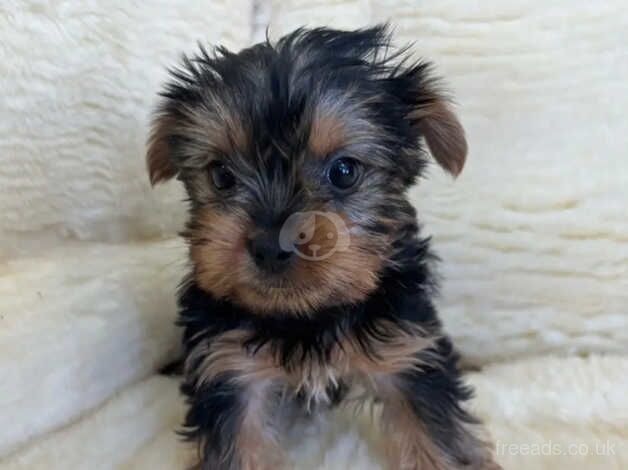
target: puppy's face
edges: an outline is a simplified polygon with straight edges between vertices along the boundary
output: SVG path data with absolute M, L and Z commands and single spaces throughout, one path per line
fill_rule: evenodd
M 383 27 L 349 32 L 324 29 L 296 31 L 273 45 L 264 43 L 235 54 L 219 48 L 213 56 L 202 50 L 198 56 L 184 60 L 183 68 L 172 72 L 173 80 L 167 84 L 155 120 L 146 160 L 153 184 L 177 175 L 186 187 L 191 203 L 190 221 L 184 235 L 190 243 L 195 278 L 200 287 L 220 298 L 227 298 L 259 314 L 284 313 L 312 314 L 324 307 L 361 301 L 376 288 L 383 269 L 393 266 L 406 238 L 416 235 L 415 213 L 406 198 L 406 189 L 415 181 L 425 163 L 422 137 L 440 165 L 456 176 L 462 170 L 467 150 L 462 128 L 441 96 L 426 64 L 400 65 L 400 55 L 388 54 L 388 35 Z

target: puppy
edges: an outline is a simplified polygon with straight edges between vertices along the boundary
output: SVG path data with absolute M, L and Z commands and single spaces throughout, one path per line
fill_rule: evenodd
M 147 153 L 148 172 L 153 185 L 177 176 L 189 195 L 189 220 L 183 236 L 189 244 L 191 269 L 180 290 L 179 307 L 186 359 L 182 390 L 189 404 L 184 433 L 199 445 L 199 470 L 267 470 L 285 467 L 280 430 L 285 408 L 295 403 L 310 413 L 355 399 L 355 395 L 380 402 L 390 469 L 498 469 L 488 445 L 480 436 L 479 422 L 463 408 L 471 393 L 461 380 L 456 354 L 437 317 L 432 301 L 436 291 L 432 254 L 427 239 L 420 237 L 415 211 L 407 197 L 407 190 L 418 179 L 427 163 L 425 144 L 438 164 L 455 177 L 463 168 L 467 151 L 464 133 L 426 62 L 411 62 L 404 49 L 393 51 L 386 26 L 346 32 L 324 28 L 299 29 L 274 43 L 266 42 L 235 53 L 221 47 L 210 53 L 204 49 L 171 72 L 156 112 Z

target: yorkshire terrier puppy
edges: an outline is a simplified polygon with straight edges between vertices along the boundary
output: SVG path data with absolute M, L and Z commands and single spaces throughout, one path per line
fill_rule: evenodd
M 185 358 L 183 390 L 189 404 L 185 425 L 186 435 L 198 442 L 200 460 L 196 468 L 207 470 L 274 470 L 288 465 L 281 451 L 281 429 L 287 405 L 300 405 L 310 414 L 356 398 L 354 391 L 379 403 L 391 469 L 498 469 L 489 446 L 481 437 L 480 423 L 464 409 L 471 390 L 462 382 L 453 345 L 443 332 L 432 302 L 436 288 L 429 240 L 420 237 L 415 211 L 406 194 L 427 164 L 427 149 L 444 170 L 457 176 L 465 162 L 467 147 L 463 130 L 426 62 L 411 62 L 404 50 L 392 50 L 386 26 L 346 32 L 323 28 L 297 30 L 274 43 L 265 42 L 235 53 L 220 47 L 211 53 L 203 49 L 174 70 L 160 97 L 147 152 L 148 168 L 153 185 L 177 176 L 189 195 L 189 221 L 183 235 L 188 243 L 192 270 L 182 284 L 179 301 Z

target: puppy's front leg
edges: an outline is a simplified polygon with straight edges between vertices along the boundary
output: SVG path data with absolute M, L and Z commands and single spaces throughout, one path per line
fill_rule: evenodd
M 201 342 L 190 354 L 187 361 L 188 367 L 183 391 L 187 394 L 190 405 L 185 424 L 189 431 L 190 438 L 198 441 L 200 461 L 196 468 L 200 470 L 273 470 L 282 468 L 283 460 L 276 434 L 275 423 L 279 398 L 279 371 L 272 363 L 271 359 L 262 352 L 257 355 L 249 352 L 243 347 L 241 332 L 231 331 L 205 343 Z
M 473 432 L 481 431 L 479 422 L 462 407 L 463 402 L 469 398 L 471 392 L 462 384 L 455 357 L 447 338 L 437 342 L 436 351 L 441 357 L 434 366 L 427 364 L 420 368 L 411 368 L 379 378 L 378 382 L 383 408 L 382 421 L 385 426 L 391 470 L 497 470 L 501 468 L 494 460 L 489 445 Z

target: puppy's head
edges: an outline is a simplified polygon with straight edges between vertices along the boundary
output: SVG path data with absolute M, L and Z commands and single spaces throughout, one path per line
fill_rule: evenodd
M 360 301 L 376 288 L 382 271 L 393 265 L 405 238 L 416 234 L 415 213 L 406 198 L 406 190 L 420 174 L 426 162 L 422 145 L 424 141 L 438 164 L 455 176 L 463 169 L 467 149 L 463 129 L 451 111 L 426 63 L 409 63 L 402 52 L 392 52 L 385 26 L 349 32 L 326 29 L 298 30 L 273 44 L 263 43 L 235 54 L 219 47 L 212 55 L 201 48 L 199 55 L 184 59 L 182 68 L 173 71 L 157 111 L 147 154 L 148 170 L 153 184 L 178 176 L 185 186 L 191 202 L 191 217 L 184 235 L 190 243 L 195 278 L 200 287 L 220 298 L 226 298 L 260 314 L 283 313 L 312 314 L 324 307 Z

